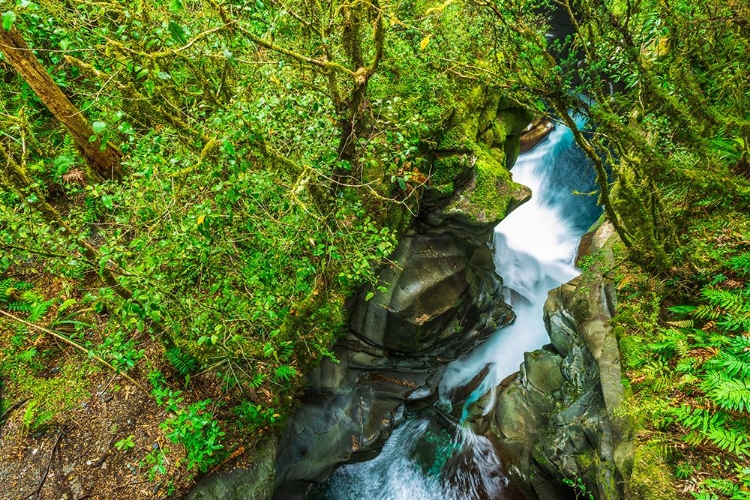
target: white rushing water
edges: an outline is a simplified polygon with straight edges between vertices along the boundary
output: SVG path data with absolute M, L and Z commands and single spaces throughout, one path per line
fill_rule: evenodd
M 507 479 L 500 475 L 500 462 L 489 439 L 474 434 L 467 428 L 426 418 L 410 419 L 394 431 L 377 457 L 371 461 L 341 466 L 329 481 L 325 499 L 350 500 L 461 500 L 475 498 L 498 498 L 507 484 Z
M 570 129 L 558 127 L 549 137 L 532 151 L 521 156 L 512 170 L 514 180 L 532 189 L 532 199 L 515 210 L 496 227 L 494 242 L 495 262 L 499 275 L 503 277 L 505 300 L 513 306 L 518 319 L 511 325 L 499 330 L 488 340 L 463 357 L 449 364 L 439 386 L 442 406 L 449 406 L 448 397 L 452 391 L 466 385 L 488 366 L 488 374 L 470 396 L 464 408 L 494 388 L 507 376 L 517 371 L 525 353 L 539 348 L 549 341 L 543 322 L 542 308 L 548 291 L 575 277 L 574 260 L 579 239 L 600 214 L 593 197 L 575 196 L 574 191 L 587 192 L 593 189 L 594 180 L 585 157 L 575 146 Z M 503 493 L 508 481 L 499 474 L 501 463 L 488 439 L 473 434 L 467 427 L 428 416 L 421 416 L 411 419 L 394 431 L 378 456 L 373 460 L 339 467 L 325 487 L 313 497 L 328 500 L 458 500 L 511 498 Z
M 454 390 L 469 383 L 485 366 L 489 366 L 489 373 L 469 398 L 469 402 L 477 399 L 499 384 L 507 376 L 517 371 L 525 353 L 539 348 L 550 341 L 544 327 L 542 311 L 549 291 L 579 274 L 574 265 L 577 247 L 581 237 L 597 215 L 589 200 L 574 194 L 573 190 L 589 191 L 591 180 L 585 159 L 574 146 L 572 134 L 566 127 L 557 127 L 546 140 L 530 152 L 520 156 L 512 172 L 514 181 L 532 188 L 532 198 L 507 216 L 495 229 L 494 243 L 495 263 L 499 275 L 503 277 L 505 299 L 513 308 L 518 318 L 513 324 L 500 330 L 487 341 L 465 356 L 449 364 L 440 384 L 440 393 L 443 398 Z

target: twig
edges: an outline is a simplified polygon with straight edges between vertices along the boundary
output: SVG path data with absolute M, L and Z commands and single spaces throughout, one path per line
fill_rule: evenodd
M 0 309 L 0 314 L 1 314 L 25 325 L 36 329 L 42 332 L 50 335 L 80 350 L 127 379 L 146 394 L 150 396 L 150 394 L 141 384 L 125 373 L 121 372 L 109 363 L 100 357 L 94 354 L 90 351 L 61 334 L 48 329 L 29 322 Z
M 62 427 L 59 431 L 56 439 L 51 450 L 47 466 L 39 484 L 34 491 L 22 498 L 22 500 L 35 496 L 38 496 L 45 482 L 52 464 L 53 459 L 55 451 L 60 441 L 63 434 L 63 430 Z
M 2 427 L 10 413 L 21 406 L 29 400 L 29 398 L 25 398 L 17 402 L 7 409 L 3 413 L 0 417 L 0 436 L 2 432 Z

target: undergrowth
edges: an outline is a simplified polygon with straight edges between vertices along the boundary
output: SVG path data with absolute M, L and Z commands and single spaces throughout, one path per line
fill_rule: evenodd
M 634 491 L 645 491 L 648 498 L 668 498 L 680 494 L 703 500 L 750 498 L 750 332 L 750 259 L 748 222 L 742 214 L 726 211 L 695 220 L 688 234 L 702 235 L 686 245 L 694 267 L 689 271 L 677 269 L 674 276 L 659 282 L 631 266 L 620 281 L 620 313 L 616 319 L 624 366 L 634 394 L 633 414 L 641 417 L 641 429 L 638 446 L 651 448 L 649 461 L 636 461 Z M 664 483 L 645 476 L 640 470 L 657 470 L 656 463 L 667 463 L 671 470 L 674 491 L 669 495 L 650 489 L 649 481 L 663 490 Z

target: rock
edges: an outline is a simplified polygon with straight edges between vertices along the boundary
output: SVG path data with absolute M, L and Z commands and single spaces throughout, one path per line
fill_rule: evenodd
M 528 152 L 538 145 L 541 142 L 553 131 L 555 127 L 553 123 L 546 119 L 536 119 L 521 133 L 519 141 L 520 142 L 519 146 L 520 153 Z
M 514 482 L 522 488 L 529 499 L 554 500 L 570 498 L 570 489 L 563 484 L 563 479 L 580 478 L 597 499 L 625 499 L 625 485 L 632 469 L 633 452 L 630 422 L 618 410 L 625 400 L 617 342 L 610 321 L 615 312 L 615 295 L 612 287 L 598 272 L 595 263 L 586 273 L 551 291 L 544 308 L 544 321 L 552 342 L 549 350 L 528 352 L 517 376 L 499 395 L 488 435 L 495 442 Z M 603 224 L 591 238 L 592 246 L 611 258 L 611 251 L 606 241 L 613 233 L 610 224 Z
M 403 422 L 407 405 L 434 400 L 438 384 L 446 362 L 456 358 L 490 336 L 498 327 L 511 321 L 514 315 L 502 300 L 502 282 L 496 273 L 488 244 L 493 226 L 472 224 L 461 225 L 457 219 L 449 219 L 436 226 L 421 220 L 403 237 L 391 259 L 393 264 L 381 269 L 379 283 L 387 289 L 366 300 L 369 290 L 363 290 L 351 305 L 350 334 L 340 341 L 334 351 L 339 363 L 324 362 L 311 376 L 300 410 L 293 416 L 280 441 L 275 499 L 303 498 L 311 484 L 324 482 L 340 463 L 370 458 L 382 445 L 395 427 Z
M 221 471 L 207 476 L 197 484 L 184 500 L 231 500 L 235 499 L 252 500 L 268 500 L 272 496 L 274 480 L 274 464 L 276 456 L 277 441 L 273 439 L 269 439 L 259 444 L 252 456 L 252 462 L 250 466 Z

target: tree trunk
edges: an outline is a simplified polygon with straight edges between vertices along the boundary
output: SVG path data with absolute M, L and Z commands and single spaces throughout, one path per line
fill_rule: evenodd
M 0 28 L 0 48 L 5 56 L 5 60 L 12 66 L 27 83 L 52 114 L 68 129 L 89 165 L 104 179 L 121 177 L 120 161 L 121 153 L 115 149 L 108 146 L 102 151 L 100 139 L 89 143 L 89 139 L 94 133 L 92 127 L 54 82 L 41 64 L 33 54 L 18 31 L 14 28 L 9 31 Z

